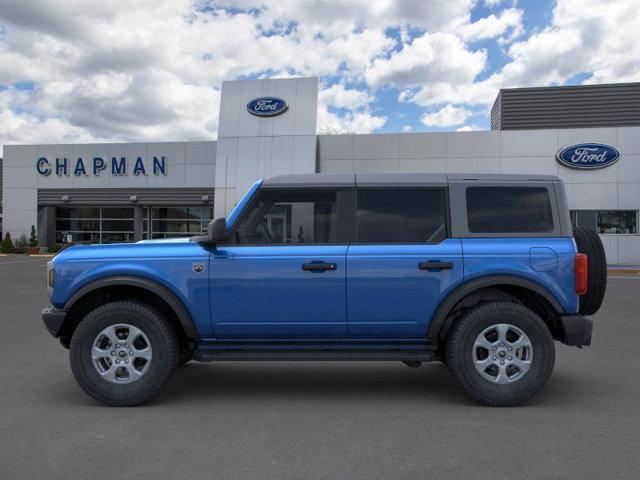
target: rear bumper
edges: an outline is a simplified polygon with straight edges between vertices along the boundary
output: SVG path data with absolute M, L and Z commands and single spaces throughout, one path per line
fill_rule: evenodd
M 68 311 L 56 309 L 55 307 L 50 306 L 43 309 L 41 315 L 42 315 L 42 319 L 46 327 L 50 334 L 57 338 L 59 337 Z
M 572 346 L 587 346 L 591 344 L 591 339 L 593 326 L 593 322 L 588 318 L 581 315 L 570 315 L 566 316 L 561 316 L 560 319 L 564 333 L 564 337 L 562 343 Z

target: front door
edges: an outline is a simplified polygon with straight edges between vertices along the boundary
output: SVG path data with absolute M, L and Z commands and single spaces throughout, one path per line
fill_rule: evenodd
M 346 338 L 346 243 L 337 243 L 338 191 L 329 189 L 323 190 L 263 189 L 254 197 L 232 229 L 230 244 L 217 246 L 211 253 L 211 302 L 215 336 L 220 339 L 249 341 L 256 340 L 267 340 L 271 341 L 303 339 L 320 341 Z
M 463 280 L 463 259 L 460 239 L 447 238 L 445 188 L 421 188 L 387 189 L 364 188 L 357 191 L 356 241 L 349 247 L 347 258 L 347 289 L 349 338 L 356 340 L 424 340 L 431 317 L 446 294 Z

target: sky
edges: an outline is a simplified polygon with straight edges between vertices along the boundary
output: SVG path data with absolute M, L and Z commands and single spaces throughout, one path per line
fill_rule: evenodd
M 104 0 L 0 0 L 0 144 L 216 140 L 221 84 L 222 80 L 308 76 L 319 76 L 318 132 L 348 133 L 489 130 L 490 109 L 500 88 L 531 86 L 640 81 L 640 6 L 636 0 L 131 0 L 127 2 Z

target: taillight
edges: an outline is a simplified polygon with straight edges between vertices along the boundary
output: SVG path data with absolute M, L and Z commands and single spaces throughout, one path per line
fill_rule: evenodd
M 588 286 L 588 255 L 581 253 L 577 253 L 574 260 L 575 272 L 575 292 L 579 295 L 583 295 L 586 293 Z

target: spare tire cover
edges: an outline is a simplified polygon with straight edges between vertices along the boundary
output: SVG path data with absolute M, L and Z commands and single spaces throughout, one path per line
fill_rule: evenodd
M 598 234 L 590 229 L 574 227 L 573 232 L 578 252 L 588 255 L 588 286 L 587 291 L 584 295 L 580 296 L 579 305 L 579 313 L 585 315 L 593 315 L 598 311 L 603 301 L 606 289 L 607 277 L 607 266 L 606 257 L 603 245 Z

